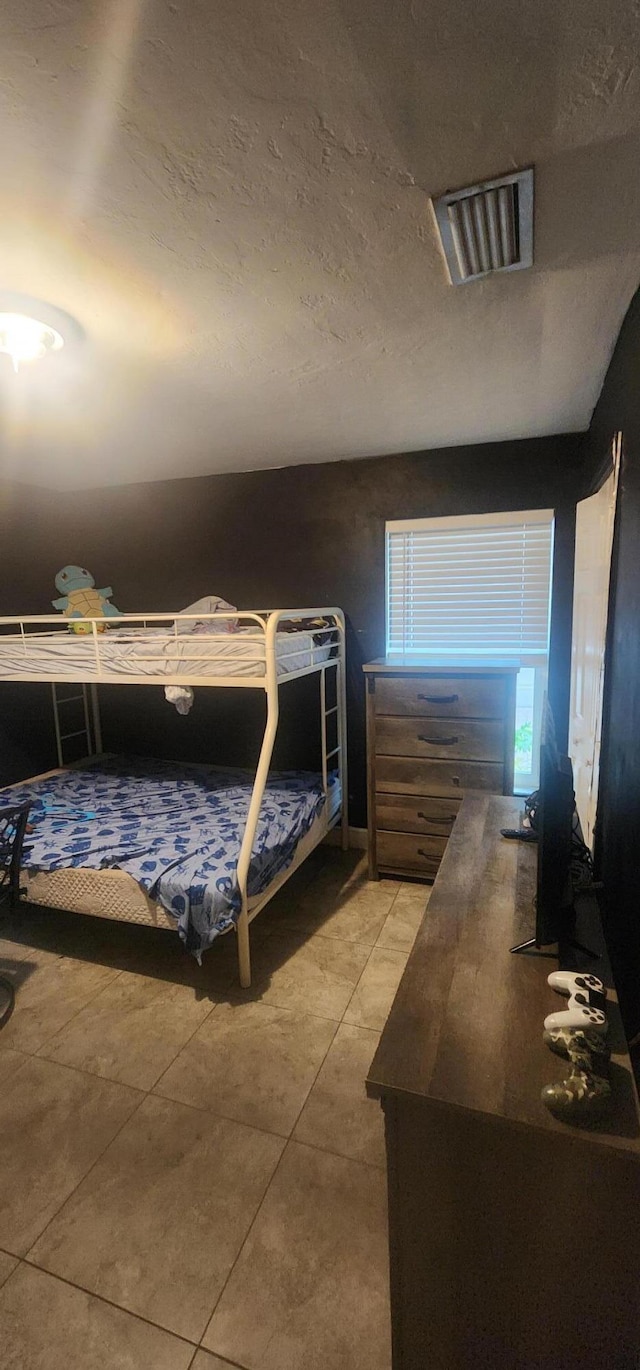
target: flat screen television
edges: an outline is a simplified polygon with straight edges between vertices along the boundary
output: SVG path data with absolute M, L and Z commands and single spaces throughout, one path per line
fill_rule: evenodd
M 573 930 L 573 893 L 571 868 L 575 803 L 572 766 L 569 756 L 559 755 L 543 743 L 540 756 L 540 796 L 537 821 L 538 851 L 536 894 L 536 945 L 542 947 L 569 939 Z
M 575 802 L 572 765 L 570 758 L 558 752 L 551 710 L 545 700 L 542 741 L 540 751 L 540 774 L 539 787 L 533 807 L 532 824 L 537 833 L 537 871 L 535 917 L 535 936 L 513 948 L 513 952 L 571 941 L 574 924 L 572 866 Z

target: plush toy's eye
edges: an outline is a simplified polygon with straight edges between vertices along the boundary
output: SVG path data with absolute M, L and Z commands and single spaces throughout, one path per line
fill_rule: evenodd
M 82 575 L 84 576 L 88 576 L 89 574 L 87 570 L 85 569 L 82 570 Z
M 63 572 L 61 578 L 64 580 L 68 578 L 66 572 Z

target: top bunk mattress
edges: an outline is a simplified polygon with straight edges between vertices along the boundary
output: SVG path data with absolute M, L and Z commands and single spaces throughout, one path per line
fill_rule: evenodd
M 30 802 L 33 829 L 26 841 L 24 864 L 30 873 L 75 868 L 125 871 L 172 916 L 186 948 L 198 954 L 236 923 L 241 907 L 236 869 L 255 776 L 239 769 L 187 765 L 144 758 L 103 757 L 99 761 L 62 771 L 0 791 L 0 802 Z M 265 789 L 249 868 L 248 895 L 258 897 L 293 861 L 298 844 L 327 806 L 321 777 L 314 772 L 271 773 Z M 328 784 L 330 821 L 339 806 L 340 787 L 334 774 Z
M 93 635 L 74 634 L 66 627 L 49 632 L 25 634 L 23 638 L 0 634 L 0 680 L 87 681 L 148 680 L 157 679 L 159 683 L 199 683 L 233 677 L 265 677 L 265 636 L 259 629 L 241 629 L 235 633 L 175 633 L 157 629 L 111 629 L 99 635 L 97 653 Z M 279 632 L 276 636 L 276 664 L 279 677 L 315 666 L 329 659 L 337 649 L 325 636 L 318 641 L 313 632 Z

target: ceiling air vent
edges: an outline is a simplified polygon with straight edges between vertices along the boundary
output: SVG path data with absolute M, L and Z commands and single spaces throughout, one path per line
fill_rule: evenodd
M 438 197 L 432 201 L 451 283 L 457 285 L 481 278 L 491 273 L 521 269 L 531 266 L 533 261 L 533 167 Z

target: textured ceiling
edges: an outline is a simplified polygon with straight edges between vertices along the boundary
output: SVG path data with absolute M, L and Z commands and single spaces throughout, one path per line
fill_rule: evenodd
M 0 468 L 5 476 L 50 485 L 86 485 L 292 464 L 579 429 L 587 426 L 621 319 L 640 276 L 640 0 L 289 0 L 3 0 L 0 11 L 0 288 L 30 292 L 74 314 L 87 334 L 83 346 L 15 376 L 0 357 Z M 428 202 L 430 194 L 533 162 L 536 169 L 535 267 L 457 289 L 447 285 Z

